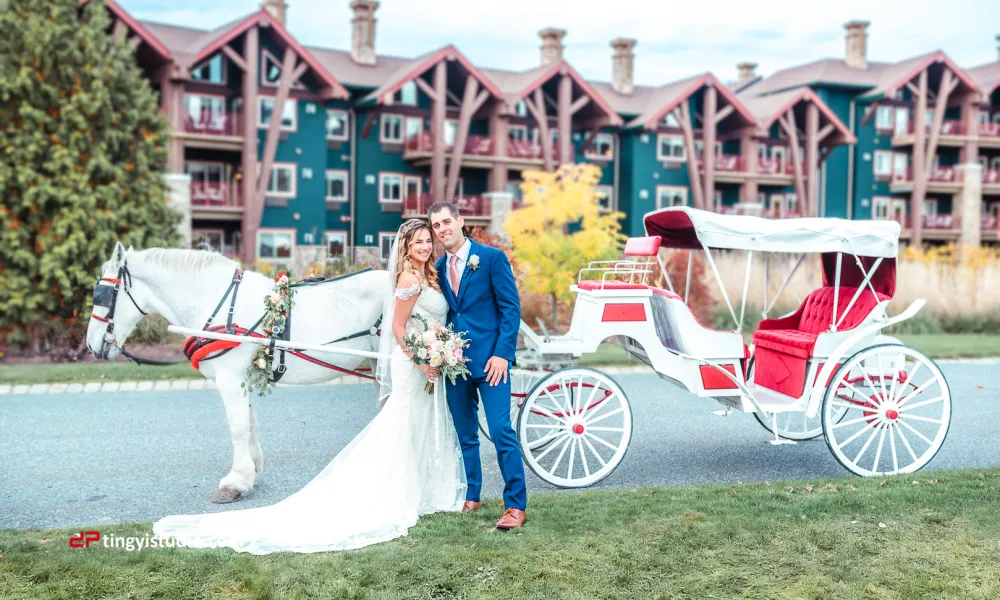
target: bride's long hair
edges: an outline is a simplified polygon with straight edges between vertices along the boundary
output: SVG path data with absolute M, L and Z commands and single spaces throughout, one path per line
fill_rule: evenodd
M 427 231 L 430 235 L 433 243 L 433 232 L 426 221 L 419 219 L 411 219 L 402 225 L 399 231 L 397 243 L 396 271 L 393 275 L 393 281 L 398 281 L 399 275 L 407 271 L 418 273 L 420 272 L 414 265 L 409 256 L 409 246 L 413 239 L 422 231 Z M 429 285 L 440 292 L 438 274 L 433 262 L 433 254 L 423 266 L 423 274 Z

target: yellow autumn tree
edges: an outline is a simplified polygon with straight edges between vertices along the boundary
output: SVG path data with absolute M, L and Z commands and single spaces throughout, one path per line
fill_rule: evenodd
M 596 188 L 601 176 L 601 170 L 592 164 L 562 165 L 556 172 L 524 171 L 521 187 L 524 206 L 508 215 L 504 228 L 512 243 L 514 257 L 522 272 L 522 287 L 532 293 L 550 295 L 553 301 L 553 325 L 556 321 L 557 301 L 568 302 L 571 298 L 570 285 L 575 284 L 579 270 L 590 261 L 613 260 L 619 257 L 627 236 L 621 233 L 620 219 L 625 216 L 618 212 L 602 212 L 599 205 L 600 192 Z

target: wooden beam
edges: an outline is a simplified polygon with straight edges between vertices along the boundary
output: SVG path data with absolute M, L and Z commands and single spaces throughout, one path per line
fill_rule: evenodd
M 480 91 L 474 102 L 470 119 L 474 117 L 479 111 L 485 103 L 490 96 L 490 92 L 484 89 Z
M 823 146 L 820 151 L 818 163 L 821 164 L 827 159 L 830 153 L 838 147 L 830 143 L 829 145 Z
M 715 118 L 715 124 L 718 124 L 727 117 L 734 111 L 733 105 L 727 105 L 717 112 Z
M 372 128 L 375 120 L 380 111 L 372 109 L 366 116 L 362 129 L 361 134 L 361 139 L 367 139 L 370 134 Z
M 580 153 L 585 155 L 590 149 L 596 136 L 601 130 L 601 126 L 597 126 L 591 129 L 580 148 Z
M 258 133 L 257 133 L 259 36 L 257 27 L 252 27 L 246 31 L 244 46 L 244 61 L 246 65 L 243 78 L 242 93 L 244 99 L 243 112 L 243 132 L 244 138 L 241 161 L 242 167 L 242 191 L 244 207 L 241 228 L 244 262 L 250 264 L 256 259 L 256 235 L 261 219 L 257 216 L 263 212 L 257 209 L 256 184 L 257 153 Z
M 559 157 L 560 164 L 570 164 L 574 162 L 572 136 L 572 78 L 567 74 L 562 74 L 558 84 L 558 109 L 557 114 Z
M 704 206 L 701 183 L 699 176 L 690 111 L 688 107 L 688 102 L 685 101 L 680 104 L 679 109 L 675 109 L 674 113 L 681 127 L 684 140 L 687 166 L 689 177 L 689 181 L 692 193 L 692 202 L 695 208 L 704 208 Z
M 747 176 L 741 188 L 744 203 L 751 204 L 756 202 L 758 190 L 758 180 L 759 176 L 758 171 L 758 142 L 756 136 L 756 126 L 749 126 L 742 131 L 740 140 L 741 148 L 746 167 Z
M 508 157 L 509 123 L 503 115 L 504 107 L 502 102 L 495 102 L 492 106 L 489 124 L 489 132 L 494 141 L 495 157 Z M 507 191 L 508 177 L 508 170 L 507 163 L 502 160 L 496 160 L 493 164 L 489 183 L 491 191 L 502 192 Z
M 129 30 L 127 24 L 120 19 L 115 19 L 113 27 L 113 38 L 118 41 L 125 39 L 126 35 Z
M 715 182 L 714 178 L 715 170 L 716 114 L 717 110 L 718 92 L 714 86 L 709 85 L 704 88 L 703 101 L 703 124 L 702 135 L 704 140 L 703 145 L 704 181 L 703 196 L 705 207 L 714 210 L 715 194 Z
M 283 108 L 294 79 L 294 69 L 297 58 L 296 54 L 292 48 L 288 47 L 285 51 L 283 59 L 281 75 L 274 102 L 271 118 L 266 137 L 263 153 L 261 159 L 261 169 L 258 178 L 256 195 L 261 201 L 261 209 L 263 205 L 263 200 L 269 180 L 279 139 L 283 113 Z
M 444 60 L 435 64 L 433 80 L 436 99 L 432 105 L 431 115 L 432 149 L 431 172 L 431 181 L 432 199 L 435 202 L 451 200 L 445 197 L 446 187 L 445 158 L 445 143 L 444 130 L 446 115 L 448 93 L 447 86 L 447 64 Z
M 450 90 L 446 90 L 447 98 L 451 100 L 456 107 L 461 107 L 461 100 Z M 442 62 L 438 64 L 443 64 Z
M 794 177 L 794 184 L 796 195 L 800 203 L 805 201 L 805 189 L 802 170 L 802 162 L 798 140 L 798 135 L 793 112 L 791 108 L 781 119 L 780 123 L 789 139 L 790 145 L 790 152 L 793 163 Z
M 834 124 L 830 123 L 832 124 L 828 124 L 820 130 L 818 132 L 817 139 L 817 143 L 822 143 L 824 139 L 832 133 L 836 129 Z
M 945 112 L 944 107 L 951 92 L 953 81 L 953 75 L 950 70 L 945 70 L 939 85 L 939 91 L 938 98 L 942 106 L 934 111 L 934 115 L 929 142 L 927 148 L 925 160 L 925 172 L 929 175 L 932 169 L 934 157 L 935 157 Z
M 589 96 L 585 94 L 580 97 L 570 105 L 570 113 L 571 115 L 576 113 L 587 105 L 592 100 Z
M 925 171 L 926 145 L 926 121 L 928 78 L 928 72 L 925 68 L 919 75 L 919 82 L 916 92 L 916 104 L 914 120 L 913 171 L 913 187 L 911 195 L 911 244 L 918 249 L 922 247 L 922 222 L 924 198 L 926 189 L 927 175 Z
M 247 70 L 247 63 L 227 44 L 222 46 L 222 51 L 228 59 L 245 73 Z
M 553 108 L 553 109 L 558 110 L 558 106 L 556 100 L 553 99 L 549 96 L 544 94 L 544 91 L 543 93 L 543 97 L 546 103 Z
M 814 102 L 809 102 L 806 109 L 806 125 L 805 144 L 807 168 L 807 180 L 806 178 L 808 200 L 803 211 L 804 216 L 818 216 L 818 199 L 819 189 L 818 172 L 819 150 L 819 110 Z
M 906 86 L 911 92 L 914 96 L 918 96 L 920 95 L 920 91 L 918 87 L 914 85 L 912 81 L 907 81 Z
M 455 146 L 452 150 L 452 154 L 448 172 L 445 198 L 451 199 L 455 197 L 460 170 L 472 115 L 475 111 L 475 105 L 478 88 L 478 80 L 469 74 L 466 78 L 466 82 L 456 136 Z
M 539 131 L 542 157 L 545 170 L 551 172 L 553 169 L 553 159 L 551 155 L 552 144 L 548 126 L 548 118 L 546 112 L 543 94 L 540 87 L 535 89 L 533 102 L 526 98 L 524 100 L 526 106 L 534 118 Z
M 424 81 L 423 78 L 419 76 L 413 79 L 413 80 L 423 93 L 433 102 L 437 102 L 437 95 L 435 91 L 431 87 L 431 86 Z
M 298 81 L 301 76 L 308 70 L 309 66 L 307 63 L 303 62 L 296 66 L 293 72 L 291 79 L 292 83 Z
M 881 102 L 875 101 L 867 108 L 861 120 L 861 125 L 866 125 L 871 118 L 876 112 Z

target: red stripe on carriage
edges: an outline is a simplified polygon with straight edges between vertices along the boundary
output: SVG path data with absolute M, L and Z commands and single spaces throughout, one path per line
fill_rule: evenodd
M 638 322 L 647 320 L 644 305 L 640 303 L 635 304 L 606 304 L 603 311 L 602 322 Z
M 707 365 L 701 365 L 699 368 L 704 389 L 709 390 L 719 390 L 738 389 L 738 386 L 731 379 L 721 372 L 715 367 Z M 719 365 L 735 377 L 736 370 L 734 365 L 726 364 L 728 365 Z

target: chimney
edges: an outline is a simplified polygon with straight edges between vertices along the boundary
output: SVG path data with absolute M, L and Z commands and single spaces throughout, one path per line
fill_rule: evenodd
M 539 35 L 542 40 L 541 51 L 541 65 L 547 65 L 555 63 L 562 60 L 564 47 L 562 43 L 562 39 L 567 33 L 565 29 L 547 28 L 539 31 Z
M 615 91 L 624 95 L 631 95 L 634 90 L 634 54 L 633 49 L 638 40 L 625 38 L 615 38 L 610 44 L 614 51 L 613 55 L 612 86 Z
M 737 80 L 738 84 L 743 85 L 752 81 L 757 77 L 756 73 L 757 63 L 749 62 L 742 62 L 737 65 L 738 73 L 738 78 Z
M 376 65 L 375 44 L 375 32 L 376 20 L 374 14 L 379 6 L 379 2 L 375 0 L 354 0 L 350 5 L 353 11 L 352 28 L 352 39 L 351 56 L 356 63 L 367 65 Z
M 280 23 L 282 27 L 286 27 L 286 15 L 288 4 L 283 0 L 261 0 L 261 7 L 263 8 L 269 13 Z
M 867 27 L 871 24 L 867 21 L 853 20 L 844 25 L 846 32 L 846 43 L 845 62 L 848 67 L 858 69 L 867 69 L 867 59 L 866 55 L 867 43 Z

